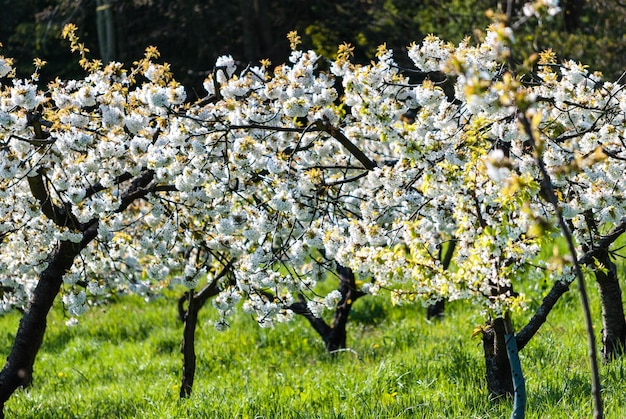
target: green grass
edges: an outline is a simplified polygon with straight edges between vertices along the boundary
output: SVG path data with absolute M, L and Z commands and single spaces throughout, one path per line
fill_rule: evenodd
M 269 330 L 261 329 L 245 314 L 237 314 L 229 331 L 219 333 L 212 328 L 214 310 L 209 306 L 202 311 L 197 338 L 198 368 L 192 397 L 181 401 L 178 397 L 182 359 L 179 351 L 182 328 L 176 317 L 175 295 L 147 304 L 137 297 L 126 297 L 109 306 L 95 307 L 82 317 L 78 326 L 67 328 L 61 307 L 54 307 L 44 343 L 37 359 L 33 386 L 17 392 L 6 405 L 7 418 L 420 418 L 502 418 L 510 416 L 511 402 L 490 402 L 485 388 L 481 341 L 471 336 L 473 328 L 484 320 L 466 304 L 449 305 L 445 319 L 430 323 L 425 320 L 424 310 L 415 306 L 392 307 L 381 299 L 363 298 L 356 303 L 349 331 L 349 345 L 354 352 L 346 351 L 333 358 L 325 354 L 322 342 L 302 318 Z M 539 333 L 520 354 L 527 381 L 529 418 L 586 418 L 592 415 L 589 364 L 577 293 L 573 291 L 564 297 Z M 622 359 L 610 365 L 601 365 L 606 418 L 624 418 L 626 402 L 626 367 Z M 0 351 L 8 355 L 19 315 L 0 317 Z M 597 297 L 592 291 L 595 315 L 599 321 Z

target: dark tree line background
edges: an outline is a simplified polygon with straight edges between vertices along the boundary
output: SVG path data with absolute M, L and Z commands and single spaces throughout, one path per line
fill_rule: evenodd
M 243 63 L 255 63 L 267 57 L 275 66 L 285 61 L 290 53 L 286 33 L 295 29 L 303 37 L 303 48 L 311 48 L 332 59 L 338 44 L 346 42 L 354 45 L 357 59 L 366 62 L 373 58 L 377 47 L 384 42 L 395 51 L 402 64 L 402 52 L 410 42 L 422 40 L 425 35 L 432 33 L 456 43 L 469 34 L 478 39 L 481 34 L 474 28 L 485 28 L 489 22 L 483 11 L 488 9 L 504 11 L 508 5 L 505 0 L 203 0 L 0 0 L 0 41 L 4 45 L 1 54 L 15 58 L 19 74 L 26 75 L 32 71 L 32 61 L 36 56 L 49 62 L 42 74 L 43 81 L 59 76 L 68 77 L 80 75 L 80 70 L 66 43 L 60 39 L 60 31 L 65 24 L 71 22 L 78 25 L 81 37 L 91 51 L 93 57 L 120 61 L 129 64 L 141 57 L 146 46 L 154 45 L 159 48 L 163 60 L 171 64 L 175 77 L 198 95 L 202 95 L 201 83 L 219 55 L 229 54 Z M 530 25 L 518 38 L 523 53 L 550 47 L 562 58 L 572 58 L 603 72 L 608 79 L 616 79 L 626 67 L 626 37 L 623 24 L 626 17 L 626 2 L 615 0 L 563 0 L 563 13 L 537 27 Z M 525 0 L 516 0 L 513 7 L 519 12 Z

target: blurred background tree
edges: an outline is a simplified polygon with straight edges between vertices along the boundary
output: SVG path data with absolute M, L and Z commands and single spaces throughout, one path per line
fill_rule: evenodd
M 279 65 L 289 55 L 289 46 L 285 36 L 290 30 L 297 30 L 303 39 L 304 46 L 332 58 L 339 43 L 347 42 L 355 45 L 356 59 L 367 62 L 373 58 L 378 45 L 385 43 L 394 50 L 401 65 L 404 48 L 412 41 L 420 42 L 429 32 L 456 43 L 468 35 L 481 37 L 476 28 L 484 28 L 490 23 L 484 12 L 489 9 L 505 11 L 507 0 L 203 0 L 0 0 L 0 40 L 4 45 L 2 54 L 16 58 L 18 73 L 27 74 L 32 70 L 32 58 L 40 57 L 49 63 L 42 73 L 43 81 L 56 76 L 71 77 L 81 71 L 60 37 L 61 28 L 70 21 L 78 25 L 81 37 L 93 54 L 104 61 L 117 60 L 128 64 L 141 57 L 146 46 L 155 44 L 161 52 L 163 60 L 169 62 L 176 77 L 198 96 L 202 96 L 201 82 L 219 55 L 227 54 L 244 63 L 256 63 L 264 57 Z M 626 1 L 612 0 L 564 0 L 562 4 L 563 12 L 550 20 L 544 20 L 540 26 L 529 25 L 518 34 L 520 53 L 524 54 L 549 48 L 553 49 L 561 59 L 571 58 L 603 72 L 607 78 L 616 79 L 626 68 L 626 36 L 622 25 L 626 17 Z M 515 0 L 514 5 L 519 13 L 525 1 Z

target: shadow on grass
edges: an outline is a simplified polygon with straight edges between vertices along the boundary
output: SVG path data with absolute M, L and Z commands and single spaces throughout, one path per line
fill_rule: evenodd
M 369 298 L 365 296 L 356 301 L 352 308 L 349 321 L 361 325 L 375 326 L 381 323 L 386 318 L 387 314 L 383 303 L 381 299 Z

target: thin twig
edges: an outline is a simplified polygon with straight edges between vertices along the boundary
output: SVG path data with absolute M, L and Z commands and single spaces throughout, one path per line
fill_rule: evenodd
M 551 179 L 541 155 L 541 151 L 537 149 L 533 128 L 525 113 L 520 113 L 520 121 L 533 146 L 538 167 L 542 177 L 542 189 L 555 211 L 559 225 L 567 242 L 569 251 L 572 257 L 575 272 L 578 284 L 588 337 L 589 351 L 589 355 L 592 373 L 592 396 L 594 400 L 594 419 L 600 419 L 603 417 L 603 412 L 601 392 L 601 385 L 598 368 L 596 344 L 588 298 L 585 286 L 583 273 L 577 255 L 572 235 L 570 229 L 565 221 L 555 193 Z

